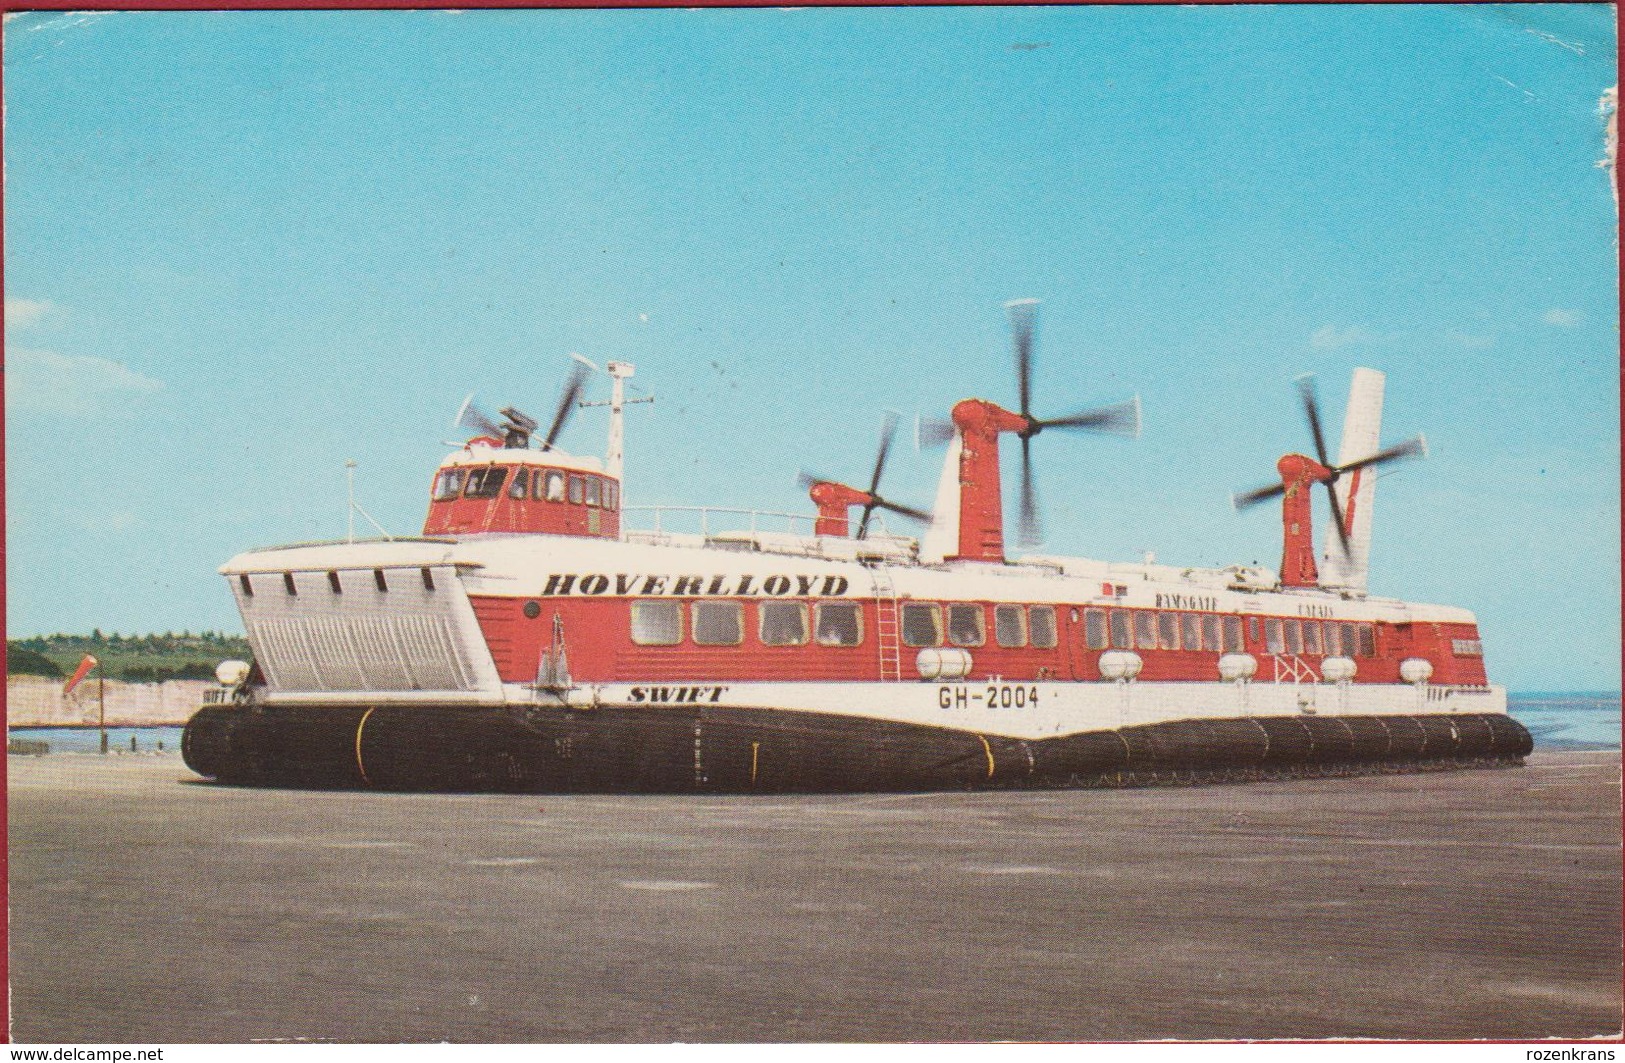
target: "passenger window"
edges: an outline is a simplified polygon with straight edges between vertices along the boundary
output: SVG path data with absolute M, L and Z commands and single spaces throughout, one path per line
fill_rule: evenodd
M 1266 652 L 1275 655 L 1283 654 L 1285 647 L 1282 620 L 1274 618 L 1265 620 L 1265 630 Z
M 631 634 L 633 642 L 639 645 L 665 646 L 679 644 L 682 640 L 682 615 L 680 603 L 661 601 L 632 601 L 631 606 Z
M 1356 649 L 1355 626 L 1352 622 L 1339 625 L 1340 633 L 1340 642 L 1339 651 L 1341 655 L 1353 657 Z
M 585 503 L 589 506 L 599 506 L 601 481 L 596 477 L 587 477 L 585 487 Z
M 857 603 L 820 603 L 816 608 L 816 636 L 819 646 L 858 646 L 862 641 L 862 622 L 860 608 Z
M 942 640 L 940 609 L 936 604 L 910 603 L 902 606 L 901 633 L 903 644 L 909 647 L 927 647 L 940 645 Z
M 1165 612 L 1157 614 L 1158 626 L 1158 648 L 1168 650 L 1176 650 L 1180 648 L 1177 615 Z
M 1050 606 L 1030 606 L 1028 610 L 1031 645 L 1036 648 L 1054 648 L 1057 644 L 1057 632 L 1054 608 Z
M 1245 651 L 1245 643 L 1243 637 L 1243 625 L 1240 617 L 1228 616 L 1222 618 L 1223 628 L 1223 652 L 1230 653 L 1240 653 Z
M 1005 605 L 995 606 L 995 618 L 996 640 L 999 646 L 1006 648 L 1016 648 L 1027 645 L 1027 635 L 1024 609 L 1019 605 Z
M 508 496 L 513 499 L 524 499 L 528 493 L 530 471 L 526 469 L 518 469 L 508 490 Z
M 1358 636 L 1358 652 L 1361 657 L 1374 657 L 1375 653 L 1374 626 L 1369 623 L 1358 624 L 1357 632 Z
M 1311 655 L 1318 655 L 1322 654 L 1321 626 L 1318 621 L 1304 621 L 1303 626 L 1303 633 L 1304 653 Z
M 459 469 L 442 470 L 437 480 L 433 495 L 433 501 L 447 501 L 458 497 L 462 489 L 464 472 Z
M 1299 620 L 1289 619 L 1284 622 L 1286 650 L 1287 654 L 1296 655 L 1302 653 L 1301 625 Z
M 742 603 L 730 601 L 696 601 L 692 605 L 693 638 L 697 645 L 720 646 L 739 645 L 743 640 Z
M 569 477 L 568 490 L 568 497 L 570 503 L 579 505 L 583 503 L 585 486 L 583 477 L 573 475 Z
M 1256 644 L 1259 640 L 1259 622 L 1257 617 L 1247 617 L 1247 642 Z
M 564 479 L 563 474 L 557 471 L 550 470 L 545 473 L 545 484 L 543 475 L 539 470 L 534 480 L 535 498 L 552 502 L 562 501 L 564 494 Z
M 506 470 L 493 466 L 469 470 L 464 491 L 464 498 L 493 498 L 499 495 L 506 476 Z
M 1105 649 L 1108 645 L 1107 616 L 1104 610 L 1096 609 L 1085 609 L 1084 614 L 1085 636 L 1085 643 L 1087 648 L 1093 650 Z
M 807 642 L 807 605 L 799 602 L 764 602 L 759 607 L 759 636 L 762 643 L 769 646 L 785 646 L 802 645 Z
M 1183 648 L 1187 650 L 1196 650 L 1201 647 L 1200 628 L 1200 619 L 1196 614 L 1188 613 L 1180 616 L 1181 629 Z
M 950 604 L 947 609 L 948 619 L 948 641 L 950 645 L 966 647 L 979 647 L 985 643 L 985 620 L 983 606 L 975 604 Z
M 1137 610 L 1133 612 L 1134 620 L 1134 637 L 1135 647 L 1141 649 L 1155 649 L 1157 644 L 1155 634 L 1155 613 L 1144 610 Z
M 1130 649 L 1134 646 L 1131 634 L 1130 612 L 1122 609 L 1111 610 L 1110 619 L 1111 647 L 1115 649 Z
M 1220 638 L 1220 618 L 1212 615 L 1201 616 L 1202 638 L 1202 650 L 1213 652 L 1222 652 L 1222 644 Z

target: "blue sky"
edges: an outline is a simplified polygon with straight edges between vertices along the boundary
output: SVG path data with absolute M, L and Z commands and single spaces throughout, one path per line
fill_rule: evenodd
M 1494 679 L 1521 689 L 1619 688 L 1618 330 L 1615 225 L 1597 100 L 1617 79 L 1611 5 L 665 11 L 25 14 L 5 23 L 8 632 L 240 628 L 216 566 L 242 548 L 344 534 L 344 459 L 356 459 L 358 498 L 391 531 L 415 533 L 451 417 L 467 391 L 544 414 L 573 352 L 632 361 L 657 402 L 629 413 L 627 501 L 810 511 L 793 478 L 800 466 L 861 480 L 884 408 L 939 415 L 967 395 L 1015 403 L 1004 300 L 1042 298 L 1035 410 L 1056 413 L 1140 394 L 1146 427 L 1139 441 L 1048 434 L 1035 441 L 1049 552 L 1198 564 L 1279 561 L 1279 517 L 1267 507 L 1236 515 L 1228 493 L 1270 479 L 1277 456 L 1308 446 L 1291 379 L 1316 372 L 1335 433 L 1352 366 L 1387 371 L 1386 440 L 1426 432 L 1432 457 L 1385 478 L 1378 495 L 1372 591 L 1477 610 Z M 929 503 L 941 456 L 897 453 L 887 493 Z M 604 415 L 589 410 L 568 429 L 566 448 L 601 452 Z

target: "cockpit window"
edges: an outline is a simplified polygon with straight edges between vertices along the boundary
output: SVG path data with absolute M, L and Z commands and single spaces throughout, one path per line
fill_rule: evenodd
M 456 498 L 460 494 L 463 484 L 463 469 L 448 469 L 442 471 L 438 476 L 432 497 L 434 501 L 446 501 Z
M 464 498 L 493 498 L 499 495 L 506 476 L 506 470 L 497 466 L 489 466 L 469 471 L 464 492 Z
M 585 501 L 588 506 L 598 506 L 600 503 L 600 493 L 601 481 L 596 477 L 588 477 L 586 481 L 585 497 Z
M 533 481 L 533 497 L 556 503 L 564 498 L 564 477 L 562 473 L 556 470 L 549 470 L 544 474 L 538 469 Z
M 509 497 L 515 499 L 524 499 L 527 493 L 530 471 L 522 468 L 517 470 L 508 491 Z

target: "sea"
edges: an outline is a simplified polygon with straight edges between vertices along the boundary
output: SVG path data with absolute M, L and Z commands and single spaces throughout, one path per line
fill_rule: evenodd
M 1617 692 L 1534 692 L 1508 694 L 1509 712 L 1531 732 L 1536 750 L 1616 750 L 1621 748 L 1621 694 Z M 50 753 L 96 754 L 101 750 L 100 731 L 95 728 L 65 727 L 10 728 L 8 738 L 46 744 Z M 126 753 L 176 753 L 180 752 L 182 728 L 174 726 L 108 728 L 108 751 Z
M 1617 692 L 1531 692 L 1508 694 L 1508 711 L 1530 731 L 1536 750 L 1617 750 L 1621 748 L 1621 694 Z

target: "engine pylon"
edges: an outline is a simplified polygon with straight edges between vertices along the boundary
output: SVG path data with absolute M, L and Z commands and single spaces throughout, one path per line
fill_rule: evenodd
M 876 460 L 868 491 L 862 490 L 802 471 L 798 479 L 817 508 L 818 514 L 814 535 L 843 537 L 849 535 L 851 526 L 849 511 L 852 506 L 864 506 L 856 533 L 858 539 L 866 538 L 873 510 L 884 509 L 919 521 L 930 521 L 931 515 L 923 511 L 888 500 L 879 494 L 879 486 L 895 435 L 897 419 L 895 414 L 888 413 L 883 423 Z
M 1038 501 L 1031 459 L 1031 440 L 1045 430 L 1102 432 L 1137 438 L 1140 428 L 1139 397 L 1120 403 L 1050 418 L 1036 417 L 1031 411 L 1037 300 L 1021 299 L 1005 304 L 1010 317 L 1020 408 L 1014 412 L 982 399 L 964 399 L 953 407 L 949 424 L 936 423 L 929 429 L 934 441 L 952 441 L 939 486 L 934 529 L 921 546 L 921 557 L 931 561 L 966 560 L 1001 563 L 1005 561 L 1003 515 L 998 443 L 1000 434 L 1015 434 L 1021 441 L 1021 465 L 1019 538 L 1024 546 L 1037 545 L 1041 539 Z M 927 433 L 922 423 L 922 441 Z
M 1302 587 L 1317 586 L 1319 582 L 1313 538 L 1312 513 L 1312 489 L 1314 484 L 1328 482 L 1333 476 L 1332 470 L 1305 455 L 1288 453 L 1277 462 L 1277 469 L 1285 486 L 1282 506 L 1283 528 L 1283 554 L 1279 571 L 1281 583 L 1286 586 Z
M 1364 594 L 1371 527 L 1371 501 L 1374 494 L 1375 466 L 1426 454 L 1426 440 L 1421 436 L 1378 450 L 1383 375 L 1371 369 L 1355 370 L 1339 463 L 1331 465 L 1327 458 L 1322 424 L 1312 376 L 1299 377 L 1297 384 L 1315 447 L 1316 458 L 1294 453 L 1281 457 L 1276 466 L 1281 481 L 1232 496 L 1233 504 L 1239 511 L 1277 496 L 1282 496 L 1283 552 L 1280 573 L 1282 585 L 1298 587 L 1323 586 Z M 1312 521 L 1312 485 L 1325 484 L 1338 548 L 1332 548 L 1330 536 L 1325 554 L 1326 569 L 1336 574 L 1323 580 L 1315 562 Z

